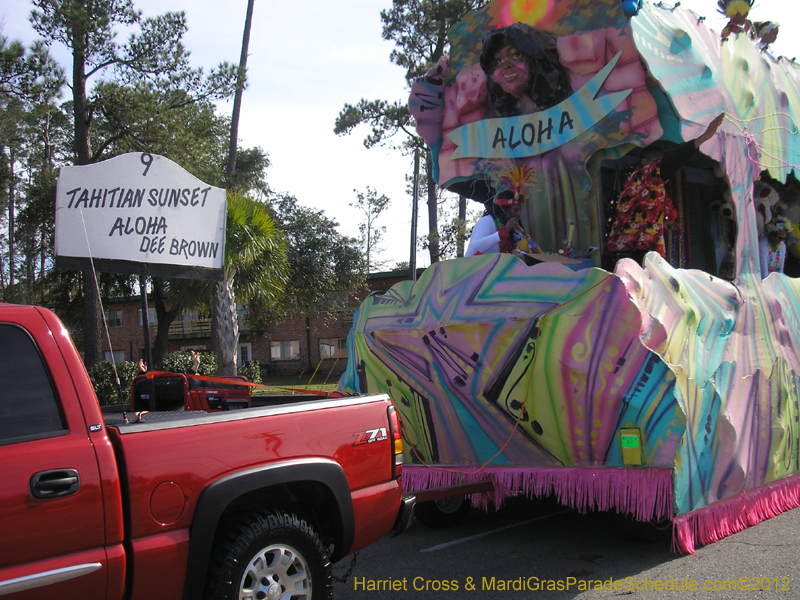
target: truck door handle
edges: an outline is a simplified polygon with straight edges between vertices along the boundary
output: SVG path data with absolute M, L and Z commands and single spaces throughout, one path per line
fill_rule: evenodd
M 80 486 L 80 479 L 78 471 L 74 469 L 57 469 L 55 470 L 43 471 L 33 475 L 30 480 L 30 489 L 34 498 L 41 499 L 48 499 L 66 496 L 77 492 Z

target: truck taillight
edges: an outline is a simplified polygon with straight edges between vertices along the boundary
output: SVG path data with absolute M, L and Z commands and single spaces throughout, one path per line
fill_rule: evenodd
M 402 473 L 403 459 L 403 446 L 402 433 L 400 427 L 399 418 L 394 406 L 390 406 L 387 410 L 393 448 L 392 480 L 400 477 Z

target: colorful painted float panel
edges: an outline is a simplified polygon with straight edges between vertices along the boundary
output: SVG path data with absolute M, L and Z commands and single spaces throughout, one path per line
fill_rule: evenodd
M 727 244 L 732 273 L 722 274 L 719 252 L 706 269 L 694 269 L 689 253 L 647 254 L 643 265 L 623 258 L 610 271 L 595 267 L 574 270 L 548 261 L 530 266 L 512 255 L 494 254 L 440 262 L 428 268 L 417 282 L 405 282 L 366 300 L 357 313 L 348 343 L 349 363 L 339 387 L 350 392 L 388 392 L 402 416 L 407 447 L 406 486 L 416 489 L 491 477 L 497 503 L 510 493 L 556 494 L 566 506 L 633 513 L 638 519 L 674 518 L 674 547 L 684 553 L 800 504 L 800 281 L 779 273 L 760 278 L 753 186 L 763 168 L 783 182 L 800 161 L 796 112 L 800 107 L 800 73 L 791 61 L 766 56 L 743 34 L 721 42 L 692 11 L 645 2 L 634 17 L 626 19 L 617 0 L 581 0 L 522 3 L 497 0 L 470 15 L 451 32 L 451 56 L 414 87 L 410 105 L 437 165 L 438 184 L 480 200 L 487 199 L 486 162 L 501 155 L 536 168 L 536 190 L 525 206 L 524 224 L 546 252 L 560 249 L 573 223 L 575 248 L 604 247 L 604 165 L 656 140 L 679 142 L 696 138 L 712 118 L 724 110 L 728 118 L 718 133 L 702 147 L 724 187 L 732 211 Z M 561 73 L 567 75 L 572 93 L 548 106 L 539 98 L 536 111 L 506 116 L 492 102 L 479 55 L 486 34 L 521 21 L 555 36 Z

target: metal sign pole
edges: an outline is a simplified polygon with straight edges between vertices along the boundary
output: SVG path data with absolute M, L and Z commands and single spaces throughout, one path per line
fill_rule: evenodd
M 142 320 L 143 334 L 145 349 L 145 360 L 148 369 L 153 369 L 152 351 L 149 330 L 149 321 L 147 295 L 147 276 L 141 272 L 139 275 L 140 290 L 142 309 Z M 155 411 L 154 382 L 153 380 L 148 402 L 150 411 Z

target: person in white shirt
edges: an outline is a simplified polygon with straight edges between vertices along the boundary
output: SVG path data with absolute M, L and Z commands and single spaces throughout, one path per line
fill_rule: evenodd
M 524 231 L 520 223 L 522 204 L 519 197 L 511 190 L 503 190 L 497 194 L 492 202 L 487 202 L 485 214 L 474 226 L 465 255 L 466 257 L 497 252 L 510 253 L 515 253 L 523 242 L 527 242 L 525 249 L 529 252 L 539 253 L 541 251 Z

